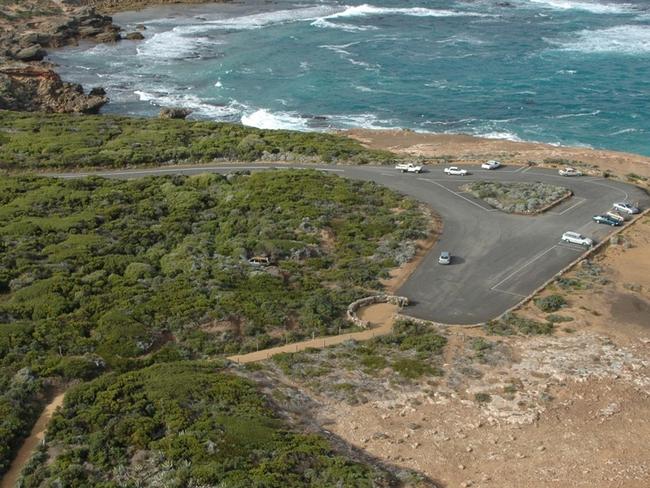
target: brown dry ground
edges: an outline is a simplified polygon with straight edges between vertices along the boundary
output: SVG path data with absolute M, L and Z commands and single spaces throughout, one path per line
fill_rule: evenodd
M 343 402 L 311 389 L 307 383 L 287 380 L 318 405 L 316 416 L 332 434 L 386 463 L 417 470 L 447 487 L 557 487 L 574 486 L 596 488 L 622 487 L 637 488 L 650 486 L 650 374 L 650 217 L 644 217 L 622 233 L 622 238 L 592 258 L 591 266 L 577 266 L 563 277 L 578 279 L 587 289 L 564 289 L 553 283 L 540 294 L 562 293 L 569 304 L 556 313 L 573 320 L 557 324 L 553 335 L 530 337 L 488 337 L 482 329 L 446 329 L 448 341 L 444 354 L 444 378 L 397 385 L 378 377 L 369 396 L 367 383 L 363 402 Z M 483 141 L 463 136 L 422 136 L 417 134 L 351 131 L 374 147 L 431 157 L 452 154 L 460 160 L 498 158 L 511 163 L 541 162 L 549 158 L 580 160 L 623 178 L 628 172 L 650 177 L 650 159 L 633 155 L 497 141 Z M 519 309 L 518 314 L 544 321 L 546 317 L 532 302 Z M 472 345 L 478 336 L 493 344 L 482 359 Z M 356 372 L 341 369 L 332 382 L 353 382 Z
M 564 161 L 592 166 L 595 174 L 608 171 L 624 179 L 630 172 L 650 179 L 650 158 L 629 153 L 574 147 L 558 147 L 545 144 L 479 138 L 466 135 L 427 134 L 396 130 L 377 130 L 354 129 L 343 133 L 371 148 L 389 150 L 397 153 L 421 157 L 432 163 L 437 161 L 446 163 L 450 162 L 471 164 L 492 159 L 497 159 L 509 164 L 527 164 L 531 162 L 539 164 L 553 165 L 550 161 Z M 564 163 L 554 163 L 560 166 Z
M 336 401 L 326 393 L 313 392 L 305 382 L 296 384 L 318 406 L 317 416 L 332 434 L 386 463 L 420 471 L 443 486 L 524 487 L 650 487 L 650 459 L 648 455 L 650 424 L 650 218 L 643 218 L 623 233 L 621 244 L 611 246 L 592 260 L 599 271 L 585 279 L 580 266 L 566 275 L 586 282 L 591 289 L 567 291 L 554 285 L 542 294 L 562 293 L 569 305 L 556 313 L 574 319 L 557 325 L 554 335 L 531 337 L 487 337 L 481 329 L 448 329 L 448 343 L 444 354 L 443 379 L 417 382 L 409 386 L 391 384 L 379 376 L 369 397 L 366 383 L 366 401 L 359 404 Z M 495 345 L 480 361 L 471 345 L 479 335 Z M 530 303 L 519 313 L 542 320 L 547 316 Z M 333 382 L 351 382 L 356 373 L 342 369 Z M 478 402 L 475 396 L 478 392 L 490 395 L 490 401 Z

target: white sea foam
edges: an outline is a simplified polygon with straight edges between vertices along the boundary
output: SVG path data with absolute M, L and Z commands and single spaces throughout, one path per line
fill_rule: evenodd
M 338 29 L 349 32 L 375 30 L 379 29 L 375 26 L 356 25 L 344 23 L 332 22 L 324 18 L 320 18 L 315 20 L 310 25 L 321 28 L 329 28 Z
M 555 119 L 559 119 L 572 118 L 590 116 L 595 116 L 601 113 L 601 111 L 599 110 L 594 110 L 596 111 L 588 112 L 570 113 L 553 116 L 549 116 L 548 118 Z
M 137 48 L 138 55 L 145 57 L 160 59 L 181 59 L 189 57 L 197 50 L 203 48 L 210 48 L 216 45 L 223 44 L 223 41 L 213 39 L 203 36 L 194 36 L 194 26 L 177 26 L 171 30 L 155 34 L 141 43 Z
M 328 16 L 329 19 L 336 18 L 363 17 L 373 15 L 401 15 L 421 17 L 442 17 L 465 16 L 485 17 L 490 15 L 474 12 L 456 11 L 440 9 L 434 9 L 418 7 L 408 8 L 400 8 L 378 7 L 366 4 L 355 6 L 349 6 L 342 11 Z
M 640 129 L 636 128 L 628 128 L 626 129 L 622 129 L 611 133 L 608 135 L 613 136 L 620 135 L 628 133 L 632 133 L 641 132 Z
M 568 0 L 524 0 L 528 3 L 538 5 L 542 7 L 557 10 L 580 10 L 598 14 L 623 14 L 632 12 L 632 6 L 628 4 L 619 4 L 582 0 L 578 1 Z
M 346 49 L 357 43 L 348 43 L 350 44 L 336 45 L 322 45 L 318 47 L 322 48 L 327 49 L 340 55 L 341 59 L 343 59 L 356 66 L 360 66 L 369 71 L 374 71 L 378 70 L 381 66 L 375 64 L 371 64 L 354 58 L 352 54 L 348 51 Z
M 331 21 L 346 18 L 356 18 L 380 15 L 400 15 L 418 17 L 455 17 L 460 16 L 483 17 L 488 17 L 492 15 L 482 13 L 425 8 L 421 7 L 405 8 L 399 8 L 379 7 L 367 4 L 355 6 L 345 6 L 343 10 L 319 18 L 313 21 L 311 25 L 321 28 L 330 28 L 339 29 L 350 32 L 372 30 L 377 30 L 376 26 L 363 25 L 363 26 Z
M 517 142 L 522 142 L 523 140 L 515 134 L 511 132 L 507 131 L 497 131 L 479 132 L 481 131 L 471 134 L 475 136 L 488 139 L 494 139 L 507 140 Z
M 215 27 L 219 28 L 240 30 L 261 28 L 269 25 L 300 21 L 316 20 L 316 19 L 325 17 L 337 11 L 335 7 L 322 5 L 324 6 L 320 6 L 283 10 L 260 13 L 224 19 L 212 20 L 201 25 L 208 27 Z
M 644 25 L 620 25 L 620 26 L 599 30 L 583 30 L 577 33 L 577 37 L 575 39 L 568 41 L 551 40 L 550 42 L 559 46 L 560 50 L 575 51 L 583 53 L 606 53 L 632 55 L 646 55 L 650 54 L 650 26 Z
M 280 129 L 305 131 L 310 130 L 307 124 L 307 119 L 295 114 L 287 112 L 271 112 L 265 109 L 259 109 L 251 113 L 246 114 L 241 117 L 241 123 L 244 125 L 264 129 Z
M 133 93 L 138 96 L 141 101 L 149 102 L 150 104 L 162 107 L 173 107 L 178 106 L 191 109 L 194 113 L 208 117 L 218 119 L 232 119 L 240 114 L 245 107 L 234 100 L 226 105 L 211 104 L 195 95 L 163 92 L 157 91 L 148 91 L 138 90 Z

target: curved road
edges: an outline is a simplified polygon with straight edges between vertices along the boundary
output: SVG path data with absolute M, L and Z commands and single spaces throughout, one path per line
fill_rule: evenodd
M 411 316 L 449 324 L 474 324 L 493 319 L 517 303 L 563 268 L 577 259 L 586 250 L 579 246 L 562 243 L 559 238 L 564 231 L 573 230 L 593 238 L 597 242 L 607 238 L 614 228 L 593 223 L 591 216 L 608 211 L 614 201 L 628 200 L 645 209 L 650 203 L 649 195 L 638 187 L 598 177 L 561 177 L 553 170 L 530 167 L 504 166 L 496 170 L 483 170 L 476 166 L 462 166 L 472 173 L 464 177 L 444 175 L 442 166 L 432 166 L 423 174 L 403 174 L 390 167 L 374 166 L 332 166 L 275 164 L 261 165 L 237 165 L 222 166 L 170 167 L 165 168 L 84 173 L 52 174 L 57 177 L 79 177 L 89 175 L 124 178 L 171 174 L 197 174 L 207 172 L 227 173 L 236 170 L 267 170 L 275 168 L 317 169 L 335 173 L 349 178 L 376 182 L 428 204 L 442 216 L 444 225 L 439 241 L 397 293 L 410 298 L 412 304 L 405 312 Z M 571 198 L 540 216 L 523 216 L 503 213 L 459 190 L 462 184 L 474 180 L 485 180 L 554 183 L 570 188 L 574 194 Z M 451 266 L 437 265 L 437 258 L 441 250 L 450 251 L 454 257 Z

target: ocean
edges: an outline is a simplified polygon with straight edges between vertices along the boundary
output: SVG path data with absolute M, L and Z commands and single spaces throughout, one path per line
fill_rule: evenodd
M 434 133 L 463 133 L 485 137 L 620 150 L 650 155 L 650 0 L 519 0 L 413 1 L 377 0 L 367 4 L 351 1 L 276 0 L 272 2 L 255 0 L 242 3 L 163 7 L 114 15 L 116 22 L 130 32 L 139 23 L 146 24 L 145 41 L 125 41 L 112 45 L 82 45 L 51 52 L 49 57 L 65 80 L 82 83 L 85 87 L 104 86 L 111 100 L 102 112 L 154 116 L 162 106 L 183 106 L 193 110 L 192 118 L 237 122 L 267 129 L 323 130 L 353 128 L 401 128 Z

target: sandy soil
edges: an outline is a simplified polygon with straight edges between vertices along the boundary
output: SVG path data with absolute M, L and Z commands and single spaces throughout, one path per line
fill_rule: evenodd
M 433 163 L 436 159 L 440 162 L 472 163 L 481 162 L 490 159 L 498 159 L 505 163 L 518 164 L 526 164 L 530 162 L 541 163 L 552 160 L 578 161 L 586 165 L 594 165 L 596 170 L 601 172 L 608 171 L 623 177 L 631 172 L 650 179 L 650 158 L 630 153 L 571 147 L 558 147 L 544 144 L 479 138 L 465 135 L 424 134 L 408 131 L 392 130 L 380 131 L 360 129 L 353 129 L 343 133 L 360 141 L 370 148 L 390 150 L 399 153 L 428 158 Z
M 484 337 L 494 345 L 485 359 L 477 360 L 471 341 L 486 334 L 479 329 L 448 329 L 448 343 L 444 355 L 444 379 L 400 391 L 380 381 L 370 402 L 359 405 L 342 404 L 303 388 L 320 406 L 321 420 L 333 434 L 387 462 L 421 472 L 447 487 L 550 487 L 581 486 L 593 488 L 625 487 L 634 488 L 650 486 L 650 460 L 647 448 L 650 431 L 650 218 L 644 217 L 623 233 L 620 244 L 610 246 L 594 258 L 587 272 L 580 266 L 564 276 L 588 283 L 589 289 L 569 291 L 552 287 L 542 293 L 563 293 L 570 305 L 555 313 L 574 319 L 558 325 L 553 336 L 523 337 Z M 530 303 L 518 312 L 542 320 L 547 316 Z M 477 401 L 476 393 L 489 395 L 488 401 Z M 342 371 L 340 381 L 355 373 Z
M 19 478 L 24 465 L 28 462 L 37 446 L 45 437 L 47 426 L 53 414 L 59 406 L 63 405 L 64 393 L 62 392 L 55 395 L 48 405 L 44 409 L 34 426 L 28 438 L 23 443 L 16 456 L 12 462 L 9 469 L 5 474 L 0 481 L 0 488 L 14 488 Z

